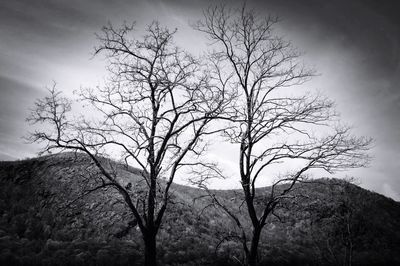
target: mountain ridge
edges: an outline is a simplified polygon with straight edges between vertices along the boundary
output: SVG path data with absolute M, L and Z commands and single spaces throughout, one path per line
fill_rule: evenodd
M 86 185 L 91 167 L 89 158 L 71 153 L 65 153 L 13 162 L 0 162 L 1 203 L 0 224 L 0 263 L 27 265 L 141 265 L 142 241 L 132 216 L 117 193 L 111 190 L 97 191 L 82 198 L 80 190 Z M 375 192 L 368 191 L 345 181 L 321 179 L 317 182 L 298 187 L 298 194 L 307 195 L 298 202 L 285 202 L 278 211 L 277 217 L 271 217 L 262 238 L 260 257 L 263 262 L 275 265 L 336 265 L 346 260 L 343 255 L 348 241 L 353 241 L 353 265 L 379 265 L 383 263 L 398 263 L 400 251 L 400 203 Z M 231 239 L 220 243 L 227 235 L 235 232 L 234 225 L 221 210 L 205 207 L 209 204 L 203 190 L 174 183 L 174 195 L 158 238 L 159 262 L 163 265 L 235 265 L 235 259 L 241 256 L 240 244 Z M 241 190 L 213 190 L 229 208 L 241 205 L 237 195 Z M 135 181 L 140 172 L 133 168 L 126 169 L 120 168 L 125 184 Z M 347 216 L 351 219 L 352 234 L 347 236 L 341 231 Z M 244 220 L 245 212 L 241 209 L 237 214 Z

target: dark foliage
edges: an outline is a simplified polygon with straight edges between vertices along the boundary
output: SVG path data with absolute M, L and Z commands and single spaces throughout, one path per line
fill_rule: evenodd
M 85 156 L 67 153 L 22 161 L 0 163 L 0 265 L 142 265 L 143 242 L 134 220 L 117 193 L 99 191 L 82 197 L 82 188 L 88 185 L 85 175 L 92 167 L 90 161 Z M 259 260 L 261 265 L 351 265 L 398 265 L 400 261 L 400 204 L 379 194 L 367 191 L 344 181 L 319 179 L 317 183 L 300 184 L 296 192 L 307 197 L 297 202 L 289 201 L 281 204 L 277 213 L 279 217 L 270 218 L 261 239 Z M 206 208 L 208 203 L 201 190 L 174 184 L 171 206 L 158 236 L 158 262 L 163 265 L 237 265 L 242 256 L 240 244 L 233 238 L 228 238 L 235 228 L 219 209 Z M 237 204 L 235 196 L 239 191 L 214 191 L 229 204 Z M 128 181 L 137 178 L 132 170 L 128 171 L 121 169 Z

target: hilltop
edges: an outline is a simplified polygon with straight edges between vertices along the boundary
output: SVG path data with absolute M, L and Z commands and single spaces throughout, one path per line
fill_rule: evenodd
M 86 156 L 64 153 L 15 162 L 0 162 L 0 265 L 141 265 L 142 240 L 133 218 L 119 196 L 113 190 L 97 191 L 84 196 L 82 191 L 97 178 L 91 174 L 93 167 Z M 260 256 L 261 261 L 273 265 L 343 265 L 351 249 L 353 265 L 392 265 L 400 263 L 400 203 L 373 192 L 365 190 L 353 184 L 338 180 L 319 179 L 311 183 L 303 184 L 296 189 L 297 200 L 284 202 L 277 211 L 277 216 L 270 219 L 261 241 Z M 227 237 L 236 231 L 234 225 L 220 209 L 206 208 L 209 202 L 203 190 L 175 184 L 172 202 L 158 238 L 159 260 L 162 265 L 235 265 L 241 254 L 240 245 L 232 238 Z M 115 163 L 117 171 L 126 184 L 139 182 L 141 171 Z M 237 196 L 240 190 L 213 191 L 228 207 L 232 208 L 241 204 Z M 237 214 L 244 215 L 243 207 Z M 268 187 L 259 189 L 268 191 Z

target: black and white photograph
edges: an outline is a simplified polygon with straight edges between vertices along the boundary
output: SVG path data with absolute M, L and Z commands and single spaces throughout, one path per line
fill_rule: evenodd
M 400 2 L 393 0 L 126 0 L 0 0 L 0 265 L 9 266 L 179 266 L 361 266 L 400 265 Z

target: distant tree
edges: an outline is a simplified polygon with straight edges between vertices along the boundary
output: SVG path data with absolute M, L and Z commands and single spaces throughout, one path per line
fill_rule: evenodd
M 44 151 L 59 150 L 71 150 L 85 153 L 95 165 L 100 173 L 100 183 L 89 191 L 110 187 L 119 192 L 134 217 L 143 237 L 145 249 L 145 265 L 156 265 L 156 237 L 171 197 L 171 186 L 176 175 L 184 166 L 197 164 L 195 159 L 204 151 L 206 143 L 201 141 L 204 136 L 213 133 L 207 126 L 225 107 L 226 102 L 223 90 L 210 85 L 210 78 L 202 69 L 201 62 L 172 43 L 174 33 L 155 22 L 149 25 L 143 38 L 138 39 L 133 32 L 133 26 L 124 25 L 120 28 L 115 28 L 111 25 L 104 27 L 98 37 L 100 45 L 94 49 L 96 55 L 102 53 L 106 55 L 110 77 L 105 86 L 97 89 L 83 89 L 78 93 L 81 100 L 89 106 L 86 117 L 74 118 L 71 114 L 71 101 L 63 96 L 55 87 L 49 90 L 49 95 L 38 101 L 28 120 L 33 124 L 45 124 L 29 136 L 31 141 L 46 143 Z M 139 167 L 142 179 L 133 185 L 122 178 L 110 159 L 118 155 L 120 163 L 130 164 Z
M 332 193 L 327 193 L 327 197 L 324 202 L 314 201 L 314 204 L 310 204 L 311 210 L 310 214 L 311 226 L 310 231 L 313 236 L 315 244 L 320 252 L 321 259 L 325 260 L 332 265 L 338 265 L 351 266 L 353 262 L 353 254 L 356 248 L 360 248 L 361 243 L 360 238 L 365 233 L 368 226 L 364 216 L 363 210 L 365 207 L 364 203 L 360 200 L 356 187 L 349 182 L 341 180 L 342 182 L 329 184 L 329 188 Z M 333 193 L 339 189 L 340 193 L 337 197 Z
M 242 196 L 247 213 L 247 220 L 243 221 L 237 211 L 231 209 L 212 193 L 210 193 L 214 203 L 224 210 L 240 231 L 236 238 L 241 241 L 245 256 L 244 263 L 248 265 L 256 265 L 258 260 L 258 250 L 261 233 L 271 215 L 283 199 L 294 197 L 291 193 L 296 187 L 296 183 L 303 182 L 311 169 L 321 169 L 331 173 L 337 170 L 364 166 L 369 162 L 365 152 L 369 147 L 371 140 L 363 137 L 359 138 L 351 135 L 350 128 L 338 124 L 333 102 L 319 95 L 305 94 L 289 88 L 294 88 L 310 79 L 314 73 L 302 65 L 300 60 L 301 54 L 287 41 L 277 35 L 273 30 L 278 20 L 272 17 L 258 17 L 254 11 L 244 8 L 232 10 L 222 6 L 208 8 L 204 13 L 204 18 L 195 25 L 196 29 L 206 34 L 212 43 L 212 52 L 210 52 L 210 71 L 214 76 L 214 80 L 237 97 L 225 114 L 224 120 L 231 122 L 224 133 L 230 142 L 237 145 L 239 156 L 238 166 L 243 194 L 237 194 Z M 269 191 L 256 189 L 259 178 L 276 178 Z M 283 169 L 282 165 L 286 166 L 287 173 L 274 176 L 273 169 Z M 208 177 L 203 177 L 199 183 L 201 187 L 207 189 L 203 182 Z M 252 228 L 251 233 L 245 226 L 250 223 Z
M 343 258 L 341 262 L 342 266 L 351 266 L 353 259 L 353 253 L 355 245 L 355 239 L 357 236 L 357 229 L 361 227 L 357 226 L 357 221 L 355 217 L 356 211 L 355 203 L 354 205 L 348 195 L 350 192 L 350 188 L 349 184 L 345 184 L 343 195 L 340 197 L 338 206 L 331 218 L 332 227 L 335 229 L 333 235 L 337 237 L 339 241 L 336 242 L 337 245 L 342 246 L 341 253 L 342 254 L 338 254 L 338 257 L 342 256 Z M 327 237 L 327 241 L 330 241 L 329 237 Z

